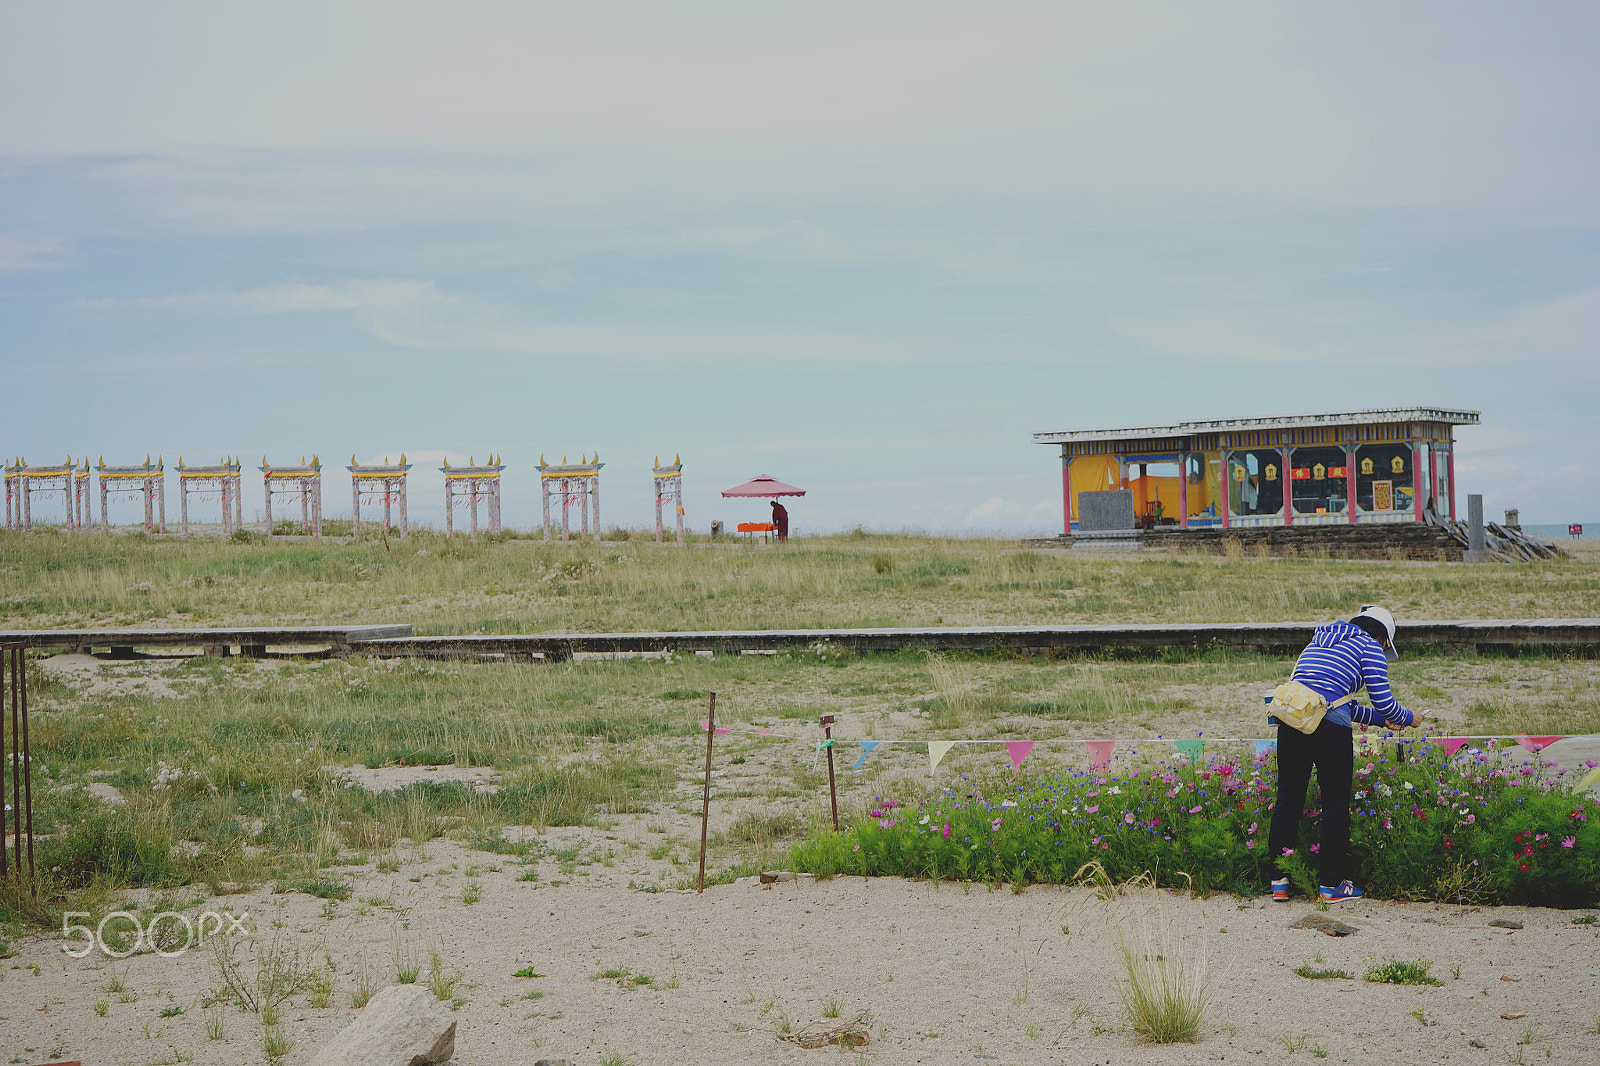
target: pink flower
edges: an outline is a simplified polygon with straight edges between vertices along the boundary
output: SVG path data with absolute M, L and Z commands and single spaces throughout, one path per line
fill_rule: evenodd
M 1199 804 L 1189 809 L 1188 813 L 1192 814 L 1196 814 L 1201 813 L 1203 808 Z
M 1086 808 L 1086 813 L 1091 815 L 1097 813 L 1099 809 L 1099 805 L 1094 805 Z
M 1575 837 L 1570 835 L 1563 838 L 1560 845 L 1565 848 L 1574 848 L 1576 843 Z
M 1258 823 L 1252 822 L 1248 830 L 1248 835 L 1254 835 L 1257 831 Z
M 1282 853 L 1284 857 L 1294 856 L 1295 852 L 1293 848 L 1282 848 Z M 1253 841 L 1249 846 L 1253 847 Z
M 1309 850 L 1314 854 L 1320 853 L 1320 844 L 1312 844 Z
M 1162 822 L 1161 818 L 1158 817 L 1151 820 L 1149 824 L 1152 828 L 1159 826 Z
M 948 823 L 945 823 L 942 828 L 942 837 L 947 838 L 950 836 L 952 826 Z
M 1251 840 L 1246 843 L 1247 849 L 1254 849 L 1256 841 Z
M 860 844 L 855 844 L 852 849 L 853 852 L 860 852 Z
M 1476 817 L 1474 813 L 1469 813 L 1466 818 L 1466 823 L 1470 825 L 1475 823 Z
M 1123 819 L 1125 823 L 1130 825 L 1135 822 L 1135 817 L 1131 812 L 1125 811 L 1124 814 Z
M 991 821 L 991 831 L 998 831 L 1003 822 L 1003 817 L 997 817 Z

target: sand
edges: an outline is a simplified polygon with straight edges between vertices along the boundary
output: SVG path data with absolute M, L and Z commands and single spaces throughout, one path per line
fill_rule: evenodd
M 436 947 L 458 1003 L 457 1063 L 525 1066 L 542 1057 L 597 1064 L 609 1052 L 635 1063 L 866 1061 L 877 1063 L 1190 1063 L 1284 1057 L 1302 1036 L 1307 1057 L 1320 1048 L 1329 1062 L 1496 1062 L 1521 1050 L 1531 1062 L 1600 1062 L 1600 931 L 1562 911 L 1364 902 L 1340 904 L 1331 915 L 1359 928 L 1347 939 L 1288 926 L 1316 908 L 1308 903 L 1143 892 L 1105 902 L 1087 890 L 1035 886 L 1024 892 L 886 878 L 797 879 L 765 888 L 751 880 L 695 892 L 639 890 L 662 885 L 646 850 L 666 838 L 629 818 L 611 829 L 551 829 L 536 881 L 519 881 L 529 867 L 443 841 L 399 849 L 400 870 L 350 869 L 355 894 L 343 903 L 267 889 L 205 900 L 188 910 L 248 912 L 258 946 L 278 936 L 337 984 L 331 1007 L 312 1009 L 303 994 L 291 999 L 282 1026 L 295 1045 L 281 1063 L 302 1064 L 353 1015 L 348 997 L 364 962 L 378 988 L 394 981 L 395 937 L 424 958 Z M 16 937 L 0 983 L 0 1055 L 30 1063 L 66 1058 L 92 1063 L 258 1063 L 264 1060 L 260 1016 L 221 1006 L 225 1036 L 208 1040 L 202 998 L 219 983 L 209 951 L 69 959 L 58 936 Z M 1120 1018 L 1116 925 L 1132 930 L 1165 917 L 1187 933 L 1189 950 L 1209 958 L 1213 997 L 1195 1044 L 1152 1046 L 1134 1036 Z M 821 1020 L 831 999 L 846 1017 L 869 1011 L 872 1043 L 859 1051 L 805 1050 L 779 1040 L 779 1027 Z M 1428 958 L 1444 986 L 1417 988 L 1297 977 L 1291 970 L 1320 956 L 1319 966 L 1358 974 L 1375 961 Z M 591 862 L 562 874 L 556 850 L 574 846 Z M 595 976 L 610 969 L 650 977 L 649 984 Z M 1516 932 L 1488 926 L 1496 917 L 1524 923 Z M 480 884 L 481 900 L 464 903 L 463 888 Z M 676 852 L 690 872 L 687 841 Z M 542 977 L 512 976 L 529 965 Z

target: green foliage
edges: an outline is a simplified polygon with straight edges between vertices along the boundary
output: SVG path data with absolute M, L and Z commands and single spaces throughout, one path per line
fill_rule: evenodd
M 1429 972 L 1432 964 L 1431 960 L 1391 960 L 1371 967 L 1363 974 L 1363 979 L 1369 982 L 1403 985 L 1417 985 L 1440 986 L 1444 984 L 1443 980 L 1431 976 Z
M 1315 968 L 1309 963 L 1304 963 L 1293 971 L 1296 975 L 1309 979 L 1335 979 L 1354 980 L 1353 975 L 1341 969 L 1321 969 Z

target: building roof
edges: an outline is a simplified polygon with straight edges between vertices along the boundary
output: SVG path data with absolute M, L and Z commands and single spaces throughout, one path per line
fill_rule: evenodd
M 1171 437 L 1195 434 L 1313 427 L 1337 425 L 1361 425 L 1383 423 L 1427 422 L 1463 425 L 1479 425 L 1480 411 L 1424 407 L 1407 408 L 1385 408 L 1354 411 L 1226 419 L 1175 423 L 1171 425 L 1037 432 L 1032 435 L 1035 444 L 1056 444 L 1089 441 Z

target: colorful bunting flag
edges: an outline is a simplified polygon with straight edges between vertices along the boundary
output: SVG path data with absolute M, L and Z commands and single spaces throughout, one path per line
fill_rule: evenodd
M 852 766 L 852 770 L 859 770 L 863 764 L 866 757 L 881 742 L 875 741 L 859 741 L 863 749 L 861 754 Z
M 930 774 L 934 771 L 951 748 L 955 747 L 956 741 L 933 741 L 928 743 L 928 748 L 930 763 Z
M 1256 757 L 1260 758 L 1270 752 L 1276 751 L 1277 743 L 1277 739 L 1253 739 L 1252 742 Z
M 1517 743 L 1530 753 L 1536 754 L 1553 743 L 1565 739 L 1565 736 L 1525 736 L 1519 735 L 1515 737 Z
M 1099 769 L 1108 765 L 1116 740 L 1107 738 L 1090 740 L 1085 741 L 1091 756 L 1091 769 Z
M 1468 737 L 1432 737 L 1432 742 L 1445 750 L 1447 756 L 1453 756 L 1470 741 Z
M 1022 763 L 1032 751 L 1035 741 L 1007 741 L 1006 747 L 1015 771 L 1019 771 Z
M 1189 759 L 1190 763 L 1198 763 L 1201 759 L 1205 744 L 1204 739 L 1191 738 L 1178 740 L 1173 743 L 1176 749 Z
M 728 734 L 731 730 L 727 727 L 718 727 L 713 731 L 717 734 Z M 707 730 L 710 726 L 709 720 L 703 718 L 700 723 L 702 731 Z

